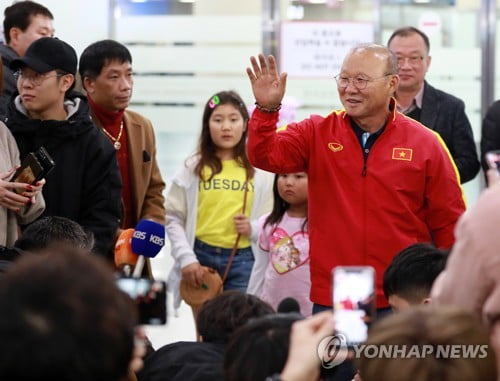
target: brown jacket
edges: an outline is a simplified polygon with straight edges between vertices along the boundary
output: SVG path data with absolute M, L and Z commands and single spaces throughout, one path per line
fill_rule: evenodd
M 163 191 L 165 187 L 156 159 L 156 147 L 154 131 L 150 121 L 134 111 L 126 110 L 124 114 L 124 126 L 127 134 L 131 191 L 131 198 L 133 207 L 134 227 L 140 219 L 150 219 L 162 224 L 165 224 L 166 213 L 164 205 Z M 92 114 L 92 118 L 97 125 L 103 127 L 95 115 Z

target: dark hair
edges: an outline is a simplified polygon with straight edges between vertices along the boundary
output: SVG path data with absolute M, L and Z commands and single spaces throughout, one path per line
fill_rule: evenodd
M 408 27 L 403 27 L 398 29 L 393 32 L 388 41 L 387 46 L 389 46 L 391 42 L 394 38 L 398 36 L 401 37 L 408 37 L 412 35 L 417 34 L 422 38 L 425 44 L 427 49 L 427 54 L 430 50 L 430 42 L 428 36 L 423 32 L 415 27 L 407 26 Z
M 126 46 L 114 40 L 107 39 L 95 42 L 85 48 L 80 57 L 79 66 L 79 72 L 82 82 L 86 76 L 94 80 L 100 74 L 104 66 L 113 61 L 116 61 L 122 63 L 127 62 L 132 63 L 132 57 L 130 52 Z
M 15 247 L 24 251 L 38 251 L 46 249 L 58 243 L 67 243 L 76 249 L 80 249 L 90 251 L 93 246 L 93 236 L 91 232 L 88 233 L 76 222 L 64 217 L 54 216 L 49 216 L 40 219 L 34 222 L 25 229 L 20 237 L 15 243 Z
M 196 318 L 196 324 L 198 332 L 203 338 L 203 342 L 219 342 L 226 343 L 233 332 L 246 323 L 251 319 L 274 313 L 273 308 L 267 303 L 252 295 L 233 290 L 229 290 L 224 292 L 220 295 L 204 303 L 201 307 Z
M 51 12 L 44 6 L 38 3 L 31 1 L 19 1 L 4 9 L 4 17 L 3 26 L 5 42 L 6 44 L 10 44 L 10 30 L 15 27 L 16 27 L 24 31 L 28 28 L 31 23 L 31 18 L 38 15 L 44 16 L 53 20 L 54 18 Z
M 78 254 L 70 256 L 54 253 L 48 258 L 44 256 L 25 256 L 0 278 L 0 352 L 0 380 L 33 380 L 37 379 L 67 381 L 82 380 L 107 381 L 120 381 L 127 375 L 134 348 L 134 330 L 137 319 L 133 303 L 115 284 L 114 274 L 102 258 Z
M 276 174 L 274 178 L 273 187 L 273 208 L 272 210 L 265 220 L 263 227 L 264 228 L 268 225 L 276 225 L 281 222 L 286 211 L 290 208 L 290 204 L 283 199 L 280 195 L 278 189 L 278 181 L 280 174 Z M 308 219 L 306 218 L 302 226 L 302 231 L 306 231 Z
M 302 319 L 302 315 L 286 313 L 288 314 L 277 314 L 253 320 L 241 328 L 233 335 L 226 348 L 224 362 L 225 379 L 228 381 L 254 381 L 265 380 L 266 378 L 282 371 L 287 360 L 290 338 L 291 328 L 293 323 Z
M 216 156 L 216 147 L 212 140 L 210 135 L 209 122 L 211 115 L 218 106 L 226 104 L 231 104 L 239 111 L 247 127 L 244 132 L 239 143 L 234 148 L 234 154 L 235 158 L 239 163 L 246 170 L 246 174 L 249 179 L 253 177 L 255 171 L 248 158 L 246 151 L 246 141 L 248 130 L 248 125 L 249 116 L 248 111 L 241 97 L 235 91 L 221 91 L 211 97 L 207 102 L 205 106 L 202 121 L 202 129 L 196 154 L 200 157 L 199 161 L 196 166 L 194 172 L 201 180 L 204 167 L 207 166 L 211 169 L 211 174 L 209 178 L 203 180 L 210 180 L 216 174 L 221 172 L 222 168 L 221 160 Z M 212 102 L 215 97 L 218 97 L 219 103 L 215 104 Z
M 411 303 L 420 303 L 421 300 L 429 296 L 434 281 L 437 277 L 444 269 L 447 258 L 447 252 L 436 248 L 433 245 L 425 243 L 417 243 L 406 248 L 397 254 L 384 272 L 383 281 L 383 288 L 386 298 L 392 295 L 396 295 L 405 299 Z
M 373 356 L 373 351 L 362 351 L 357 365 L 363 381 L 408 381 L 412 380 L 429 381 L 439 380 L 458 381 L 496 380 L 496 366 L 494 349 L 490 341 L 488 332 L 475 317 L 468 313 L 455 307 L 436 306 L 432 305 L 417 306 L 397 314 L 393 314 L 375 323 L 371 328 L 364 348 L 379 348 L 381 354 L 383 349 L 393 345 L 395 349 L 392 356 Z M 462 350 L 459 356 L 449 354 L 451 349 L 459 346 Z M 478 355 L 466 355 L 469 345 Z M 396 348 L 403 349 L 402 355 L 396 355 Z M 440 348 L 444 349 L 444 353 L 440 355 Z M 430 352 L 424 349 L 433 348 Z

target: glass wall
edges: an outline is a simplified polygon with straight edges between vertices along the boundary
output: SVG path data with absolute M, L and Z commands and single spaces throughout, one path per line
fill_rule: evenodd
M 325 1 L 316 1 L 282 0 L 280 4 L 281 24 L 279 38 L 276 44 L 278 48 L 275 53 L 283 71 L 289 72 L 286 97 L 283 103 L 285 109 L 289 112 L 288 119 L 302 119 L 314 114 L 326 115 L 334 109 L 342 107 L 340 102 L 334 77 L 339 71 L 339 64 L 325 70 L 315 70 L 314 65 L 322 65 L 323 58 L 331 59 L 328 55 L 337 53 L 336 62 L 341 61 L 350 43 L 356 41 L 361 42 L 374 41 L 376 30 L 374 24 L 377 14 L 377 9 L 373 0 Z M 318 45 L 312 50 L 303 45 L 298 45 L 294 56 L 283 54 L 283 47 L 290 43 L 289 39 L 301 34 L 307 36 L 306 40 L 312 40 Z M 368 25 L 372 29 L 371 33 L 359 34 L 357 40 L 350 40 L 349 35 Z M 295 74 L 291 74 L 289 69 L 292 64 L 301 60 L 310 65 L 301 70 L 294 70 Z M 340 28 L 328 27 L 328 23 L 345 24 Z M 351 28 L 345 36 L 338 30 L 345 30 L 346 26 Z M 288 25 L 292 23 L 299 24 L 293 29 Z
M 120 12 L 120 3 L 117 4 L 115 15 L 115 38 L 129 47 L 134 59 L 133 66 L 135 75 L 134 96 L 130 107 L 151 119 L 156 131 L 159 162 L 165 179 L 170 183 L 170 179 L 187 156 L 194 152 L 201 125 L 204 103 L 215 93 L 222 90 L 236 90 L 248 104 L 253 104 L 253 99 L 245 70 L 248 65 L 250 56 L 260 52 L 262 44 L 262 9 L 260 1 L 239 2 L 237 8 L 231 0 L 211 0 L 190 2 L 190 14 L 178 14 L 186 11 L 185 6 L 176 13 L 138 14 Z
M 405 25 L 411 25 L 423 28 L 430 35 L 432 62 L 427 78 L 432 85 L 462 98 L 466 105 L 466 111 L 473 127 L 476 141 L 480 141 L 481 111 L 481 22 L 480 7 L 489 0 L 243 0 L 163 0 L 159 1 L 103 0 L 70 1 L 41 0 L 54 13 L 57 36 L 71 43 L 79 53 L 94 40 L 112 37 L 125 44 L 132 50 L 136 75 L 132 108 L 150 118 L 156 129 L 162 171 L 168 181 L 186 156 L 194 150 L 201 123 L 202 108 L 206 100 L 215 92 L 224 89 L 233 89 L 240 92 L 246 102 L 251 105 L 253 98 L 245 71 L 249 56 L 269 49 L 275 52 L 281 65 L 282 48 L 288 40 L 281 35 L 287 24 L 310 23 L 306 28 L 309 33 L 321 36 L 321 43 L 329 43 L 324 37 L 333 33 L 332 43 L 343 43 L 334 29 L 325 27 L 325 23 L 356 23 L 364 28 L 368 23 L 372 28 L 371 41 L 384 43 L 395 28 Z M 286 100 L 289 119 L 301 119 L 314 113 L 325 114 L 341 106 L 333 77 L 337 72 L 333 69 L 314 76 L 307 74 L 290 76 Z M 469 202 L 474 201 L 480 189 L 480 180 L 465 185 Z M 337 50 L 331 46 L 318 52 L 312 57 L 320 62 L 328 52 Z M 308 55 L 303 48 L 296 48 L 296 57 L 307 65 L 306 59 Z M 497 75 L 496 86 L 496 98 L 500 98 L 500 79 Z M 10 5 L 13 0 L 0 0 L 0 7 Z M 496 38 L 496 56 L 500 51 L 500 38 Z
M 429 36 L 431 48 L 430 53 L 432 60 L 426 79 L 433 86 L 439 89 L 452 94 L 464 101 L 466 108 L 466 113 L 471 123 L 475 140 L 478 147 L 481 135 L 481 48 L 480 1 L 457 0 L 457 1 L 442 1 L 431 4 L 420 3 L 394 4 L 394 0 L 382 0 L 380 17 L 381 23 L 381 42 L 385 45 L 394 30 L 403 26 L 413 26 L 422 30 Z M 464 189 L 469 206 L 475 202 L 483 185 L 483 177 L 481 172 L 474 180 L 465 184 Z
M 401 0 L 355 0 L 351 1 L 329 0 L 320 1 L 298 0 L 281 1 L 282 21 L 300 23 L 314 22 L 319 25 L 323 22 L 369 23 L 373 25 L 373 35 L 371 40 L 384 45 L 394 30 L 403 26 L 414 26 L 424 31 L 430 38 L 432 62 L 426 78 L 433 86 L 461 98 L 466 106 L 466 112 L 472 126 L 477 145 L 481 135 L 481 68 L 480 1 L 466 0 L 431 0 L 427 1 Z M 296 112 L 298 118 L 306 117 L 312 113 L 326 114 L 333 108 L 341 107 L 333 77 L 338 72 L 331 72 L 329 78 L 289 78 L 287 93 L 293 103 L 300 106 Z M 464 189 L 469 205 L 474 203 L 483 185 L 483 177 L 479 174 L 475 180 L 465 184 Z M 282 34 L 278 46 L 287 41 Z M 299 59 L 300 51 L 295 59 Z

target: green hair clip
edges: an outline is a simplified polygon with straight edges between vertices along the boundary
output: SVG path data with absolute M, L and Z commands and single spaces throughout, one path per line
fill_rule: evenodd
M 208 104 L 210 108 L 214 108 L 218 105 L 220 104 L 220 98 L 216 95 L 214 95 L 210 100 Z

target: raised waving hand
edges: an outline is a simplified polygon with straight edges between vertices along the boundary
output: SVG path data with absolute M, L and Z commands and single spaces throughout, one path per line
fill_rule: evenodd
M 286 85 L 287 74 L 283 73 L 279 74 L 278 72 L 275 58 L 271 54 L 267 59 L 261 54 L 258 55 L 258 60 L 253 56 L 249 59 L 253 68 L 247 68 L 247 73 L 251 83 L 254 96 L 258 105 L 262 108 L 273 110 L 278 108 L 284 96 Z

